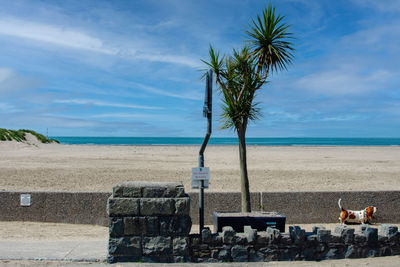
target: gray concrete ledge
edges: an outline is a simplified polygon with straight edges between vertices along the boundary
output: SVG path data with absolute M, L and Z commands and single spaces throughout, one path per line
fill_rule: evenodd
M 338 223 L 339 209 L 336 202 L 342 197 L 342 206 L 347 209 L 358 210 L 370 205 L 377 206 L 377 215 L 376 222 L 385 223 L 400 223 L 400 210 L 397 205 L 400 201 L 400 191 L 354 191 L 350 192 L 259 192 L 251 193 L 253 211 L 277 211 L 287 217 L 287 223 L 293 224 L 318 223 Z M 28 221 L 91 224 L 108 226 L 108 218 L 106 210 L 107 200 L 110 196 L 111 192 L 98 193 L 94 192 L 13 192 L 1 191 L 0 196 L 0 221 Z M 232 192 L 205 192 L 205 224 L 212 224 L 212 211 L 240 211 L 240 193 Z M 192 218 L 193 224 L 198 224 L 198 193 L 189 192 L 191 207 L 190 214 Z M 28 207 L 20 207 L 20 196 L 24 193 L 32 194 L 32 205 Z

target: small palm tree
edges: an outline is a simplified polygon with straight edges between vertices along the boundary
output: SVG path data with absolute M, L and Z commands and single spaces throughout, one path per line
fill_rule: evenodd
M 258 103 L 253 101 L 257 91 L 266 83 L 270 73 L 279 70 L 286 69 L 287 65 L 291 63 L 293 56 L 291 52 L 294 50 L 291 42 L 292 34 L 288 32 L 289 26 L 282 22 L 284 17 L 275 14 L 275 9 L 269 4 L 267 8 L 263 10 L 262 17 L 257 16 L 257 19 L 252 21 L 252 24 L 246 33 L 249 37 L 248 46 L 244 46 L 240 51 L 234 50 L 232 55 L 222 57 L 210 46 L 209 52 L 210 58 L 209 62 L 203 61 L 213 70 L 215 77 L 223 96 L 223 112 L 221 116 L 223 123 L 222 129 L 233 128 L 237 133 L 239 144 L 240 165 L 241 175 L 241 202 L 242 212 L 250 212 L 251 208 L 248 176 L 247 167 L 247 160 L 246 143 L 245 139 L 248 122 L 258 119 L 260 115 L 260 109 L 257 107 Z

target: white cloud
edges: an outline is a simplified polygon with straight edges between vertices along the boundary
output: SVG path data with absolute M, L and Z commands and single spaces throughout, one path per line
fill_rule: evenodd
M 81 49 L 108 54 L 117 54 L 117 50 L 105 47 L 102 40 L 91 36 L 83 32 L 74 29 L 70 29 L 63 27 L 20 20 L 7 18 L 0 19 L 0 34 L 40 41 L 52 44 L 64 46 L 77 49 Z
M 12 76 L 13 75 L 13 71 L 11 69 L 7 68 L 0 68 L 0 83 L 4 82 L 6 80 Z
M 306 76 L 297 80 L 294 84 L 295 87 L 313 92 L 318 94 L 329 95 L 365 94 L 370 91 L 375 90 L 382 89 L 385 85 L 389 81 L 393 78 L 393 74 L 386 70 L 377 70 L 371 73 L 363 73 L 356 70 L 356 66 L 350 66 L 346 67 L 333 70 L 329 70 L 317 72 Z M 349 67 L 354 67 L 353 69 Z
M 190 92 L 180 93 L 175 93 L 164 90 L 162 90 L 149 86 L 133 82 L 131 82 L 132 85 L 139 88 L 151 93 L 177 98 L 184 99 L 196 100 L 200 100 L 203 98 L 202 97 L 198 92 L 188 91 Z
M 108 107 L 128 108 L 135 109 L 136 109 L 159 110 L 164 108 L 159 107 L 149 106 L 136 105 L 126 104 L 114 103 L 101 101 L 86 99 L 56 99 L 58 100 L 54 100 L 54 103 L 66 104 L 85 105 L 101 106 Z
M 196 58 L 183 55 L 159 52 L 166 49 L 160 47 L 153 47 L 146 50 L 147 44 L 152 43 L 151 40 L 130 40 L 130 44 L 128 48 L 124 42 L 120 44 L 118 40 L 125 40 L 119 36 L 114 36 L 112 40 L 104 40 L 86 33 L 80 30 L 63 26 L 39 23 L 13 18 L 2 18 L 0 21 L 0 35 L 5 35 L 37 41 L 44 42 L 48 44 L 62 46 L 69 48 L 89 51 L 109 55 L 117 56 L 126 59 L 137 59 L 152 62 L 157 62 L 177 64 L 186 66 L 197 69 L 200 65 L 199 60 Z M 135 48 L 132 47 L 134 43 Z
M 390 25 L 380 25 L 361 30 L 352 34 L 344 36 L 342 39 L 343 44 L 350 46 L 356 49 L 360 49 L 360 47 L 367 47 L 371 49 L 381 49 L 384 47 L 390 47 L 392 46 L 398 50 L 398 42 L 400 39 L 400 25 L 395 23 Z
M 9 103 L 0 102 L 0 112 L 3 113 L 9 113 L 18 112 L 22 110 L 17 109 L 14 105 L 8 104 Z
M 379 11 L 386 12 L 396 12 L 400 11 L 400 1 L 398 0 L 386 0 L 382 1 L 372 0 L 351 0 L 355 3 L 361 6 L 365 7 L 369 7 L 374 9 L 378 9 Z

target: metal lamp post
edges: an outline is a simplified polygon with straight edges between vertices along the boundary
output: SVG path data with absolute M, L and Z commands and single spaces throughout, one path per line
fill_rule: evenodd
M 204 152 L 211 134 L 212 130 L 212 75 L 213 73 L 211 69 L 206 76 L 206 81 L 205 98 L 203 110 L 203 116 L 207 118 L 207 132 L 199 152 L 199 168 L 204 168 Z M 200 225 L 199 227 L 200 231 L 200 235 L 204 227 L 204 180 L 200 181 L 199 205 L 199 213 L 200 221 L 199 219 Z

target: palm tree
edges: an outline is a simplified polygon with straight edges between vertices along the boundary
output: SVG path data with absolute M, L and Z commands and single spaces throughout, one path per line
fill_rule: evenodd
M 252 24 L 247 32 L 248 38 L 248 46 L 244 46 L 240 51 L 234 50 L 232 55 L 220 57 L 219 53 L 214 51 L 211 45 L 209 50 L 210 62 L 203 61 L 213 70 L 215 77 L 223 96 L 223 111 L 221 117 L 223 124 L 222 129 L 230 128 L 234 129 L 237 134 L 239 143 L 240 167 L 241 173 L 241 204 L 242 212 L 250 212 L 251 209 L 248 174 L 247 170 L 246 133 L 248 122 L 258 119 L 260 115 L 260 110 L 254 100 L 257 91 L 266 83 L 270 73 L 279 70 L 286 69 L 287 65 L 291 63 L 293 56 L 291 52 L 294 50 L 291 42 L 292 34 L 288 32 L 289 26 L 281 21 L 285 18 L 275 14 L 275 9 L 270 5 L 263 10 L 262 17 L 257 16 L 257 19 L 252 21 Z

